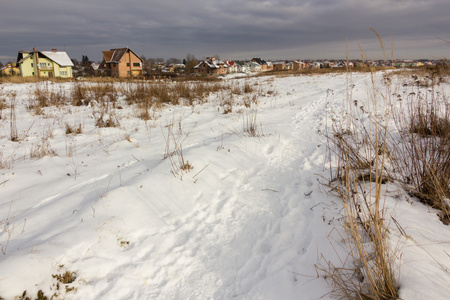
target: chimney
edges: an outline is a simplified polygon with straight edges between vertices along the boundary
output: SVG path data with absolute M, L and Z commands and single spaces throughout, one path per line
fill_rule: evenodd
M 36 48 L 34 46 L 33 51 L 36 52 Z
M 52 52 L 57 52 L 57 49 L 52 49 Z

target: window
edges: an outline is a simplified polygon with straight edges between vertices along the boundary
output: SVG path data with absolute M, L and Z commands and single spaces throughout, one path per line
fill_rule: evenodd
M 33 67 L 33 63 L 31 63 L 31 67 Z
M 47 66 L 47 64 L 45 63 L 41 63 L 39 64 L 40 68 L 46 68 Z
M 139 67 L 142 65 L 139 63 L 133 63 L 133 66 L 135 67 Z
M 131 66 L 130 65 L 130 63 L 127 63 L 127 67 Z
M 127 74 L 130 75 L 130 71 L 127 71 Z
M 61 71 L 60 74 L 62 76 L 67 76 L 67 71 Z

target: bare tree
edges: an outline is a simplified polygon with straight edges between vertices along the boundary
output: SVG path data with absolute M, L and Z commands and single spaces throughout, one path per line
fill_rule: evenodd
M 174 57 L 170 58 L 167 60 L 166 59 L 166 64 L 170 65 L 171 64 L 180 64 L 181 62 L 181 60 L 176 58 L 172 58 Z
M 196 57 L 192 54 L 190 53 L 189 52 L 186 56 L 186 63 L 189 63 L 191 61 L 197 61 Z

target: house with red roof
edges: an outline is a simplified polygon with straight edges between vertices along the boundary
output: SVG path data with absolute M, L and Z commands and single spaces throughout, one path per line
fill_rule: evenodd
M 125 48 L 110 49 L 109 51 L 102 51 L 103 55 L 103 59 L 98 68 L 98 70 L 107 76 L 118 77 L 137 77 L 143 75 L 142 60 L 137 54 L 127 47 Z

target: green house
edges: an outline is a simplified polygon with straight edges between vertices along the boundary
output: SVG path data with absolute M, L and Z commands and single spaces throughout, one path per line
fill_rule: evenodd
M 33 51 L 19 51 L 17 59 L 17 65 L 20 70 L 20 75 L 23 77 L 33 76 L 40 77 L 45 77 L 72 78 L 73 76 L 72 70 L 73 64 L 66 52 L 53 49 L 50 51 L 39 51 L 33 48 Z

